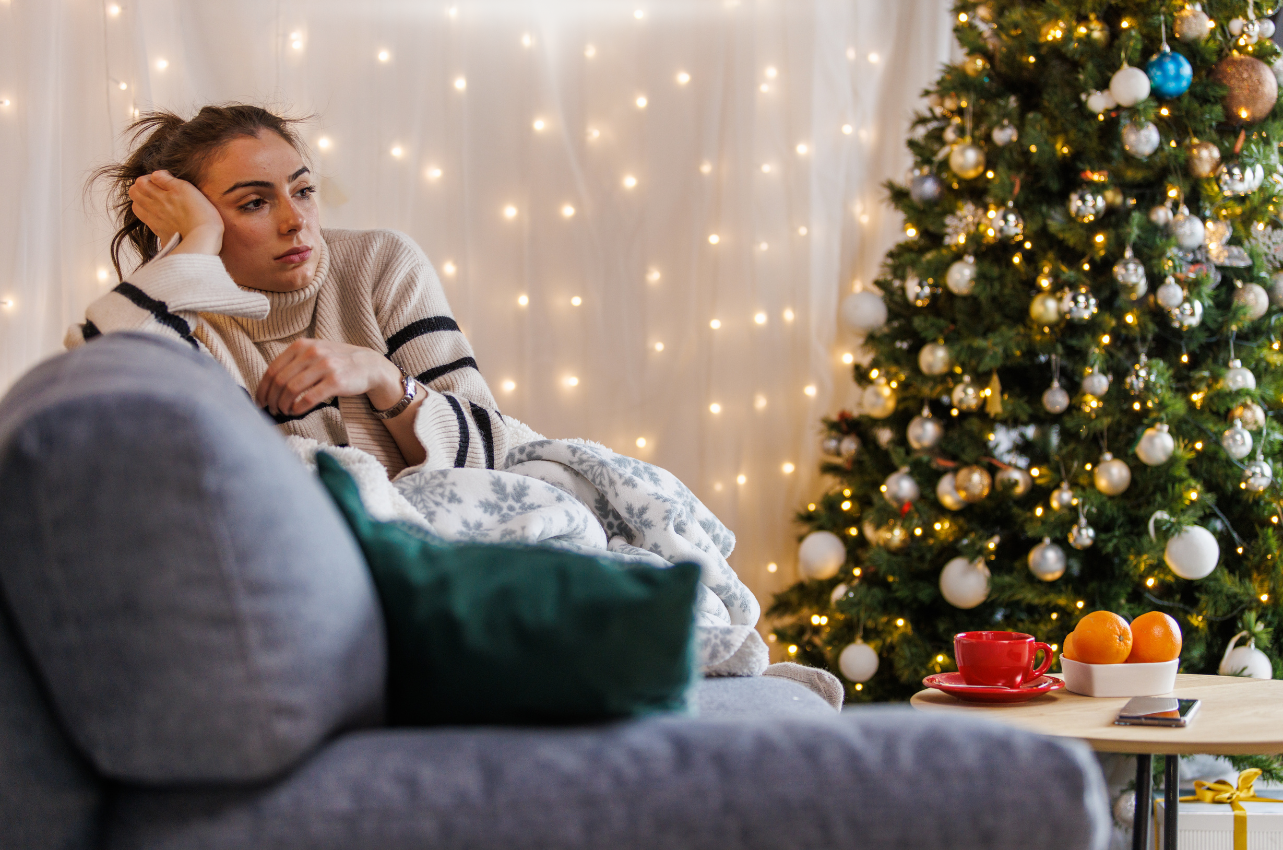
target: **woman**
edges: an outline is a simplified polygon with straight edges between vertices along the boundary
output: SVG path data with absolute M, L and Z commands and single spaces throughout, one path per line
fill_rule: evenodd
M 189 121 L 167 112 L 148 113 L 130 126 L 137 146 L 126 161 L 97 173 L 111 181 L 118 228 L 111 251 L 119 275 L 121 250 L 127 241 L 141 255 L 142 265 L 86 310 L 86 323 L 71 328 L 66 343 L 71 348 L 101 333 L 130 330 L 157 332 L 180 339 L 214 356 L 286 432 L 333 445 L 350 445 L 375 455 L 393 477 L 408 466 L 494 468 L 522 426 L 501 417 L 467 341 L 453 319 L 437 275 L 419 247 L 396 231 L 321 230 L 314 178 L 292 122 L 253 105 L 207 106 Z

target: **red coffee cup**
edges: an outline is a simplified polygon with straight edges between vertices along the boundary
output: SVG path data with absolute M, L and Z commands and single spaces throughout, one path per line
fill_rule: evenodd
M 1035 640 L 1031 634 L 1003 631 L 972 631 L 956 634 L 955 639 L 955 658 L 959 672 L 967 684 L 1015 688 L 1044 674 L 1053 662 L 1053 653 L 1049 645 Z M 1034 661 L 1039 649 L 1043 652 L 1042 664 L 1035 669 Z

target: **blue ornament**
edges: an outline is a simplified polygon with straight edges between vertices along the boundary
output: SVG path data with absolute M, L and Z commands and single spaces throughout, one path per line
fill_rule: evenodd
M 1193 73 L 1191 64 L 1182 54 L 1175 52 L 1164 46 L 1164 50 L 1152 58 L 1145 68 L 1153 90 L 1160 98 L 1175 98 L 1186 92 L 1191 85 Z

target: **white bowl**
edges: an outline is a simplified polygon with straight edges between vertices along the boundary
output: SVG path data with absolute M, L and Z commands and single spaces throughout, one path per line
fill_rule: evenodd
M 1061 656 L 1061 668 L 1067 691 L 1091 697 L 1128 697 L 1165 695 L 1173 691 L 1179 666 L 1179 659 L 1166 662 L 1150 663 L 1089 664 L 1068 659 Z

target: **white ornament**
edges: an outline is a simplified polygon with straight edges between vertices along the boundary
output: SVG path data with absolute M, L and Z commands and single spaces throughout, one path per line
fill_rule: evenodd
M 934 447 L 944 435 L 944 428 L 935 418 L 931 416 L 929 410 L 924 407 L 923 413 L 911 420 L 907 429 L 906 436 L 911 447 L 916 450 L 928 449 Z
M 941 477 L 937 484 L 936 491 L 938 501 L 945 507 L 953 512 L 965 508 L 967 504 L 957 492 L 954 473 L 950 472 Z
M 1242 367 L 1240 360 L 1235 359 L 1230 362 L 1225 378 L 1225 387 L 1233 392 L 1246 389 L 1255 389 L 1257 384 L 1253 373 L 1249 370 Z
M 1133 106 L 1148 97 L 1150 92 L 1150 81 L 1147 74 L 1141 69 L 1125 64 L 1119 71 L 1115 72 L 1110 81 L 1109 92 L 1118 104 L 1125 107 Z
M 1160 133 L 1156 125 L 1147 121 L 1142 123 L 1132 122 L 1125 126 L 1122 132 L 1122 138 L 1125 150 L 1133 156 L 1143 159 L 1154 153 L 1158 148 L 1161 142 Z
M 841 583 L 834 587 L 830 594 L 830 604 L 834 606 L 842 599 L 846 596 L 850 589 L 846 583 Z
M 806 580 L 822 580 L 834 577 L 846 561 L 846 548 L 841 538 L 829 531 L 814 531 L 806 536 L 799 547 L 798 558 L 799 571 Z
M 1169 427 L 1166 423 L 1159 423 L 1145 430 L 1134 452 L 1147 466 L 1156 466 L 1167 462 L 1171 457 L 1174 451 L 1174 440 L 1170 434 Z
M 897 394 L 895 389 L 890 387 L 885 381 L 879 379 L 872 384 L 865 388 L 862 394 L 862 412 L 875 419 L 885 419 L 894 412 L 897 400 Z
M 920 489 L 906 467 L 902 467 L 897 472 L 890 474 L 880 489 L 885 499 L 896 508 L 901 508 L 906 504 L 916 501 L 920 495 Z
M 937 376 L 945 374 L 953 367 L 953 361 L 948 349 L 944 344 L 937 342 L 931 342 L 923 346 L 918 355 L 918 361 L 919 367 L 924 374 L 931 376 Z
M 1178 308 L 1185 298 L 1184 290 L 1175 281 L 1173 277 L 1168 276 L 1155 292 L 1155 300 L 1163 309 L 1172 310 Z
M 1273 20 L 1269 18 L 1264 18 L 1257 21 L 1258 27 L 1258 34 L 1261 39 L 1271 39 L 1275 32 L 1276 26 Z
M 1265 315 L 1270 305 L 1270 298 L 1264 287 L 1249 281 L 1234 292 L 1233 303 L 1247 306 L 1247 321 L 1255 321 Z
M 1230 428 L 1224 431 L 1221 438 L 1221 443 L 1226 453 L 1236 460 L 1240 460 L 1250 454 L 1254 443 L 1253 438 L 1249 431 L 1242 426 L 1241 421 L 1235 420 Z
M 1008 121 L 1004 120 L 1002 124 L 994 128 L 991 134 L 991 138 L 995 144 L 1001 147 L 1011 143 L 1018 139 L 1018 133 L 1017 128 L 1010 124 Z
M 1202 302 L 1195 300 L 1185 300 L 1175 309 L 1170 312 L 1172 326 L 1185 329 L 1200 325 L 1204 309 Z
M 1094 483 L 1098 491 L 1109 496 L 1117 496 L 1127 490 L 1131 481 L 1131 473 L 1129 468 L 1123 460 L 1114 458 L 1110 452 L 1105 452 L 1093 470 Z
M 1086 100 L 1086 105 L 1089 111 L 1098 114 L 1102 114 L 1115 108 L 1118 104 L 1111 93 L 1107 90 L 1101 91 L 1097 90 L 1090 93 Z
M 887 320 L 887 309 L 880 295 L 871 291 L 862 291 L 849 294 L 842 301 L 840 311 L 843 321 L 850 330 L 858 334 L 866 334 L 883 326 Z
M 1268 680 L 1272 679 L 1273 667 L 1267 655 L 1255 648 L 1253 639 L 1244 631 L 1234 636 L 1227 648 L 1217 670 L 1220 675 L 1239 676 Z M 1248 642 L 1242 646 L 1236 646 L 1239 638 L 1248 637 Z
M 966 610 L 980 605 L 988 596 L 990 573 L 982 558 L 971 561 L 964 557 L 956 557 L 948 562 L 942 570 L 939 579 L 940 590 L 946 601 L 955 607 Z
M 877 653 L 867 644 L 862 641 L 858 640 L 843 649 L 839 656 L 838 663 L 839 669 L 843 676 L 850 681 L 857 683 L 862 683 L 871 679 L 878 669 L 879 661 Z
M 949 290 L 955 294 L 962 296 L 968 295 L 974 290 L 976 270 L 975 259 L 970 254 L 952 263 L 946 273 L 946 284 Z
M 1093 369 L 1084 376 L 1080 385 L 1083 392 L 1094 396 L 1098 398 L 1104 396 L 1107 392 L 1110 386 L 1111 381 L 1109 376 L 1103 373 Z
M 1042 403 L 1045 409 L 1054 414 L 1059 414 L 1065 411 L 1068 407 L 1070 402 L 1070 398 L 1067 392 L 1059 385 L 1058 381 L 1053 381 L 1052 386 L 1047 389 L 1042 396 Z
M 1031 549 L 1027 558 L 1028 566 L 1031 572 L 1040 579 L 1048 582 L 1057 580 L 1064 574 L 1066 567 L 1066 557 L 1064 551 L 1057 545 L 1051 542 L 1050 538 L 1044 537 L 1041 542 Z
M 1219 546 L 1213 534 L 1201 526 L 1187 526 L 1168 540 L 1165 548 L 1164 559 L 1170 569 L 1179 577 L 1189 580 L 1195 580 L 1207 577 L 1215 568 L 1219 559 Z M 1149 531 L 1151 538 L 1156 540 L 1154 524 L 1157 519 L 1171 519 L 1166 512 L 1158 511 L 1149 520 Z
M 1179 245 L 1183 250 L 1192 250 L 1204 246 L 1206 239 L 1206 229 L 1202 220 L 1189 212 L 1188 208 L 1183 203 L 1169 226 Z

